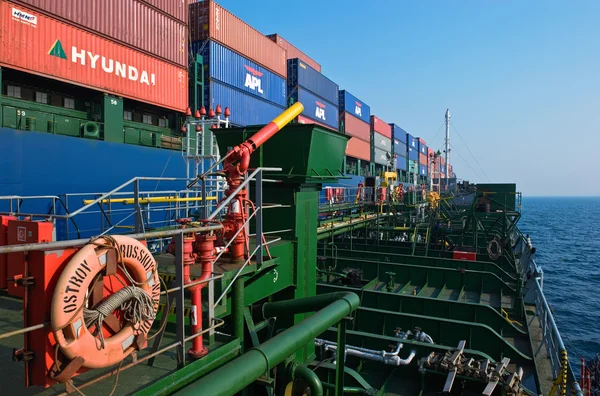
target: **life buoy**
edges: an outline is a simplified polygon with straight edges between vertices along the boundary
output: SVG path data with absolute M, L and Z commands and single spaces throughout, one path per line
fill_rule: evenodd
M 63 355 L 72 360 L 77 357 L 81 357 L 85 368 L 105 368 L 118 363 L 145 343 L 146 338 L 156 315 L 160 298 L 160 283 L 155 259 L 145 246 L 137 240 L 124 236 L 113 236 L 98 239 L 79 250 L 68 263 L 57 282 L 51 305 L 51 324 L 56 341 Z M 103 300 L 88 308 L 88 300 L 93 288 L 101 278 L 103 283 Z M 111 332 L 102 325 L 103 316 L 97 321 L 98 311 L 110 316 L 116 309 L 118 326 L 113 322 Z M 116 274 L 104 276 L 110 260 L 114 260 L 115 255 L 108 253 L 112 250 L 116 250 Z

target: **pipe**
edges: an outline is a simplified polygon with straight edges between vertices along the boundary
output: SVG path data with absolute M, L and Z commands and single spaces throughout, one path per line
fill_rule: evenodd
M 332 292 L 315 296 L 291 300 L 287 300 L 264 304 L 262 310 L 264 319 L 267 319 L 280 316 L 287 316 L 304 313 L 316 311 L 333 303 L 339 300 L 345 300 L 351 305 L 353 297 L 355 294 L 351 292 Z
M 161 196 L 157 197 L 141 198 L 138 200 L 138 204 L 159 203 L 186 202 L 203 201 L 202 197 L 181 198 L 176 196 Z M 106 199 L 102 201 L 103 204 L 116 203 L 120 203 L 126 205 L 130 205 L 134 204 L 135 198 L 114 198 L 110 199 Z M 207 201 L 216 201 L 218 197 L 212 196 L 207 197 Z M 95 200 L 83 200 L 83 204 L 87 204 L 95 202 Z
M 343 394 L 362 394 L 369 395 L 374 394 L 362 388 L 356 387 L 345 386 L 343 389 Z M 335 385 L 330 383 L 322 382 L 322 386 L 329 389 L 335 390 Z
M 398 355 L 403 346 L 402 342 L 398 344 L 393 352 L 389 352 L 382 350 L 380 351 L 347 345 L 345 350 L 345 354 L 371 360 L 385 363 L 385 364 L 397 366 L 410 364 L 416 354 L 416 353 L 413 349 L 407 358 L 401 359 Z M 335 342 L 320 339 L 316 339 L 315 344 L 320 346 L 325 344 L 325 350 L 337 351 L 337 346 Z
M 323 387 L 321 381 L 314 371 L 313 371 L 306 366 L 301 365 L 295 367 L 292 377 L 295 379 L 301 379 L 306 382 L 311 392 L 311 396 L 323 396 Z
M 207 375 L 177 393 L 181 395 L 192 395 L 205 394 L 215 396 L 228 396 L 240 391 L 252 383 L 263 374 L 276 366 L 297 350 L 305 345 L 358 308 L 360 301 L 356 294 L 348 292 L 349 293 L 334 293 L 318 296 L 267 304 L 276 307 L 288 304 L 295 307 L 294 309 L 306 312 L 316 306 L 315 299 L 324 305 L 319 306 L 315 309 L 322 308 L 313 315 L 262 344 L 258 347 L 250 350 L 240 357 Z M 274 312 L 271 310 L 263 308 L 263 312 Z M 274 309 L 275 313 L 280 313 L 279 309 Z M 289 314 L 297 313 L 290 310 Z

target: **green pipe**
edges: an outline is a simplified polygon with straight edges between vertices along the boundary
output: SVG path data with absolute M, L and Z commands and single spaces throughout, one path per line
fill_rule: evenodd
M 234 282 L 233 289 L 232 313 L 234 325 L 234 336 L 239 339 L 243 348 L 244 342 L 244 310 L 245 306 L 244 301 L 244 280 L 240 277 Z
M 321 382 L 319 378 L 314 371 L 313 371 L 306 366 L 300 365 L 295 368 L 293 374 L 293 378 L 301 379 L 306 382 L 309 387 L 311 391 L 311 396 L 323 396 L 323 387 Z
M 369 223 L 375 219 L 370 219 L 364 221 L 360 223 L 350 224 L 347 225 L 334 230 L 324 231 L 320 232 L 317 236 L 317 241 L 329 238 L 329 237 L 334 236 L 340 235 L 356 229 L 365 228 Z
M 366 390 L 362 388 L 345 386 L 343 389 L 344 394 L 363 394 L 370 395 L 369 391 Z M 330 383 L 322 382 L 322 386 L 326 388 L 335 390 L 335 385 Z
M 351 292 L 333 292 L 315 296 L 291 300 L 288 300 L 264 304 L 262 311 L 265 319 L 281 316 L 292 315 L 316 311 L 337 301 L 346 301 L 349 307 L 353 308 L 354 299 L 356 299 L 356 306 L 360 305 L 359 304 L 358 296 Z M 336 323 L 335 321 L 332 325 Z
M 333 293 L 324 295 L 280 302 L 265 305 L 275 305 L 275 310 L 270 309 L 262 311 L 279 313 L 280 304 L 293 306 L 295 311 L 299 309 L 305 312 L 322 308 L 313 315 L 262 344 L 258 347 L 251 349 L 240 357 L 200 379 L 176 394 L 183 395 L 194 395 L 203 394 L 215 396 L 228 396 L 233 395 L 251 384 L 258 378 L 277 365 L 297 350 L 312 341 L 319 335 L 351 313 L 358 307 L 360 301 L 358 296 L 353 293 Z M 295 313 L 288 308 L 287 313 Z M 315 300 L 322 304 L 317 305 Z

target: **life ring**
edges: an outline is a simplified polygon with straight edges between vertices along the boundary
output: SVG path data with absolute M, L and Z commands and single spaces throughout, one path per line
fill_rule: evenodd
M 80 249 L 67 264 L 57 282 L 51 305 L 51 324 L 56 341 L 63 355 L 69 359 L 83 359 L 82 367 L 91 368 L 105 368 L 120 362 L 135 350 L 145 346 L 146 338 L 156 315 L 160 298 L 160 282 L 155 259 L 145 246 L 137 240 L 124 236 L 113 236 L 100 238 Z M 112 316 L 112 311 L 120 309 L 117 329 L 113 323 L 112 332 L 103 326 L 103 315 L 98 322 L 93 315 L 101 310 Z M 101 278 L 104 285 L 102 301 L 95 303 L 95 307 L 87 307 L 88 299 L 92 293 L 91 289 Z M 112 250 L 116 250 L 116 273 L 102 278 L 98 275 L 106 275 L 107 263 L 115 260 L 113 254 L 107 254 Z M 136 308 L 136 302 L 139 310 L 134 319 L 130 316 Z

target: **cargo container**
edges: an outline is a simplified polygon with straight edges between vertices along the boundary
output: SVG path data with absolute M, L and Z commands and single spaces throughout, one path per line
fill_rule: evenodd
M 239 90 L 216 81 L 211 81 L 206 83 L 205 88 L 205 104 L 214 109 L 219 103 L 222 108 L 229 107 L 231 113 L 230 122 L 236 125 L 241 126 L 267 124 L 284 110 L 284 106 L 279 106 L 263 100 Z
M 419 164 L 419 175 L 424 176 L 428 176 L 428 167 L 423 165 Z
M 345 112 L 349 113 L 367 123 L 370 123 L 370 107 L 345 90 L 341 90 L 339 93 L 339 106 L 340 112 Z
M 418 151 L 418 142 L 413 136 L 408 133 L 407 134 L 407 146 L 417 151 Z
M 432 149 L 428 147 L 428 154 L 427 152 L 428 157 L 428 161 L 431 161 L 435 153 L 436 152 Z
M 410 160 L 418 162 L 419 156 L 419 154 L 417 150 L 412 148 L 413 147 L 408 147 L 408 157 Z
M 140 0 L 140 1 L 151 5 L 160 11 L 169 15 L 178 20 L 183 22 L 187 24 L 188 20 L 189 10 L 188 6 L 198 1 L 199 0 Z M 48 1 L 55 1 L 53 0 L 45 0 Z
M 418 166 L 418 162 L 410 159 L 407 161 L 407 167 L 408 167 L 407 171 L 411 173 L 415 173 L 414 172 L 418 173 L 419 171 Z
M 419 150 L 420 154 L 427 155 L 428 148 L 423 140 L 419 138 L 418 141 Z
M 163 107 L 184 112 L 188 105 L 188 83 L 187 70 L 84 31 L 23 7 L 3 1 L 0 4 L 0 27 L 0 65 L 86 87 Z M 13 9 L 18 13 L 13 18 Z
M 372 141 L 374 146 L 385 151 L 390 152 L 392 151 L 391 143 L 391 139 L 388 138 L 382 135 L 377 132 L 373 132 Z
M 398 140 L 403 143 L 407 144 L 407 132 L 397 125 L 392 123 L 390 124 L 389 124 L 392 131 L 392 136 L 393 138 Z
M 353 137 L 348 140 L 346 151 L 346 155 L 355 158 L 362 160 L 369 161 L 370 159 L 370 146 L 369 142 L 360 139 L 355 137 Z
M 419 163 L 426 166 L 428 165 L 427 156 L 423 154 L 419 153 Z
M 347 112 L 341 113 L 340 127 L 340 131 L 346 134 L 357 137 L 362 140 L 368 142 L 370 141 L 370 127 L 368 123 L 362 121 L 358 118 Z
M 305 63 L 298 59 L 291 59 L 286 62 L 288 66 L 287 70 L 288 90 L 291 92 L 297 85 L 307 90 L 331 103 L 335 104 L 337 108 L 339 101 L 339 89 L 338 85 Z
M 294 91 L 290 92 L 290 96 L 293 102 L 301 102 L 305 108 L 302 114 L 304 116 L 326 125 L 333 129 L 338 130 L 339 127 L 338 122 L 338 112 L 337 105 L 328 102 L 322 98 L 316 96 L 304 88 L 297 87 Z
M 394 149 L 393 148 L 393 153 L 399 156 L 406 158 L 408 153 L 407 152 L 407 148 L 406 143 L 401 142 L 397 139 L 393 139 Z
M 377 117 L 371 114 L 370 119 L 370 124 L 371 130 L 379 133 L 386 137 L 391 139 L 392 137 L 392 129 L 389 124 L 385 123 L 384 121 Z
M 205 63 L 209 68 L 205 67 L 206 74 L 204 79 L 212 79 L 224 83 L 240 90 L 281 106 L 287 106 L 287 81 L 280 76 L 220 44 L 212 40 L 207 43 L 194 42 L 192 45 L 192 50 L 194 54 L 198 53 L 202 55 Z
M 22 3 L 31 8 L 29 17 L 35 17 L 41 14 L 51 17 L 103 37 L 144 52 L 153 57 L 157 57 L 184 67 L 188 65 L 187 45 L 188 37 L 187 23 L 175 19 L 144 3 L 134 0 L 20 0 L 16 3 Z M 20 5 L 13 5 L 14 10 L 20 10 Z M 103 48 L 99 47 L 92 50 L 99 51 Z
M 380 165 L 388 166 L 390 162 L 391 156 L 391 155 L 388 151 L 379 149 L 380 148 L 374 148 L 372 162 L 373 162 Z
M 396 159 L 396 168 L 400 170 L 406 171 L 408 168 L 408 161 L 406 157 L 396 156 L 395 161 Z
M 252 27 L 213 1 L 209 0 L 190 4 L 190 36 L 193 41 L 202 41 L 208 39 L 212 39 L 228 47 L 236 52 L 285 78 L 287 71 L 286 51 L 281 47 Z
M 331 129 L 331 127 L 324 124 L 316 121 L 304 116 L 301 115 L 295 118 L 296 122 L 300 124 L 315 124 L 326 128 Z
M 271 34 L 266 36 L 276 43 L 281 47 L 286 50 L 287 59 L 293 59 L 298 58 L 302 61 L 309 65 L 317 71 L 321 73 L 321 65 L 300 50 L 289 42 L 277 34 Z

